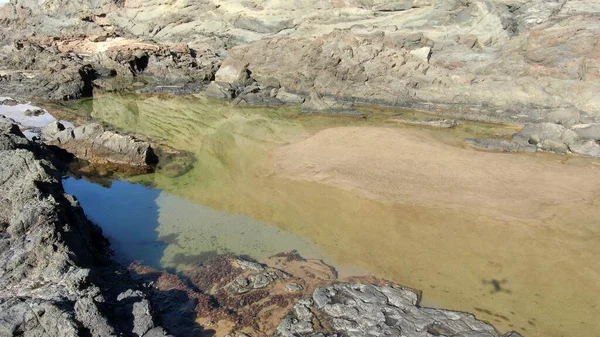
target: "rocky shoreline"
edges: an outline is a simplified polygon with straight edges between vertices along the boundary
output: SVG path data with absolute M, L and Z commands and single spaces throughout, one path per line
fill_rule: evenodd
M 100 229 L 86 218 L 76 199 L 64 192 L 61 182 L 62 172 L 55 167 L 65 167 L 51 146 L 27 140 L 16 125 L 5 119 L 0 122 L 0 157 L 4 163 L 0 168 L 1 213 L 0 222 L 0 336 L 215 336 L 340 336 L 381 336 L 400 333 L 405 336 L 501 336 L 492 326 L 477 320 L 471 314 L 419 307 L 419 292 L 374 279 L 337 280 L 335 271 L 319 261 L 305 260 L 294 254 L 276 255 L 264 264 L 223 256 L 218 257 L 208 264 L 192 266 L 180 276 L 134 264 L 128 269 L 112 261 L 109 242 L 104 238 Z M 519 336 L 513 333 L 503 336 Z

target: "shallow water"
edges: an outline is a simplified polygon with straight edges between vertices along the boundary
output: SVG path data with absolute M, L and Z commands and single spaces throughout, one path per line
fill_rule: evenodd
M 351 189 L 342 189 L 325 183 L 288 179 L 276 173 L 272 152 L 282 145 L 295 143 L 323 129 L 338 126 L 379 126 L 405 128 L 387 120 L 392 115 L 412 116 L 412 111 L 369 111 L 368 118 L 312 116 L 301 116 L 296 108 L 266 109 L 236 107 L 203 99 L 150 96 L 104 96 L 85 103 L 91 116 L 126 132 L 146 135 L 179 149 L 193 152 L 198 160 L 191 171 L 176 177 L 160 172 L 134 178 L 130 182 L 154 185 L 160 194 L 153 196 L 155 221 L 149 221 L 155 239 L 164 241 L 162 246 L 151 248 L 161 252 L 160 265 L 174 268 L 217 251 L 230 251 L 261 258 L 279 250 L 298 249 L 302 253 L 324 258 L 336 266 L 355 266 L 402 284 L 424 290 L 425 302 L 442 307 L 473 312 L 504 330 L 514 329 L 528 336 L 546 336 L 599 335 L 600 294 L 600 214 L 595 199 L 565 200 L 542 206 L 541 213 L 548 211 L 546 216 L 520 209 L 518 213 L 501 216 L 491 210 L 456 208 L 438 204 L 420 204 L 372 198 Z M 466 136 L 508 136 L 515 128 L 473 123 L 466 123 L 452 130 L 419 129 L 441 144 L 457 147 Z M 539 162 L 560 173 L 563 167 L 581 167 L 587 180 L 581 184 L 597 184 L 598 165 L 593 162 L 546 155 L 517 155 L 533 171 Z M 531 198 L 546 191 L 531 191 Z M 248 233 L 258 234 L 250 239 Z

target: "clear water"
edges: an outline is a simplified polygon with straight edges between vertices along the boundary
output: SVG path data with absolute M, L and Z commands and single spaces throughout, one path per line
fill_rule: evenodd
M 113 126 L 120 131 L 147 136 L 195 155 L 194 167 L 180 176 L 163 171 L 115 183 L 108 189 L 84 181 L 66 180 L 67 191 L 76 195 L 89 215 L 103 227 L 125 259 L 144 259 L 151 264 L 169 268 L 177 268 L 220 252 L 248 255 L 258 259 L 270 254 L 296 249 L 305 256 L 325 259 L 341 270 L 365 269 L 374 274 L 423 291 L 428 303 L 446 308 L 472 312 L 504 331 L 514 329 L 528 336 L 600 336 L 600 226 L 600 189 L 597 162 L 577 162 L 566 157 L 514 154 L 527 179 L 535 180 L 549 174 L 554 177 L 566 174 L 572 183 L 563 190 L 556 189 L 565 177 L 527 194 L 523 204 L 531 200 L 553 200 L 536 210 L 525 207 L 518 213 L 497 215 L 492 199 L 489 209 L 455 209 L 436 204 L 421 205 L 411 201 L 378 200 L 324 183 L 287 179 L 277 174 L 272 153 L 282 145 L 295 144 L 323 129 L 341 126 L 383 126 L 387 128 L 404 128 L 386 120 L 395 112 L 371 111 L 368 119 L 301 115 L 296 108 L 269 109 L 236 107 L 218 102 L 186 97 L 107 95 L 81 104 L 80 112 Z M 421 130 L 431 136 L 432 141 L 461 148 L 464 137 L 510 137 L 515 128 L 471 123 L 465 123 L 452 130 Z M 573 197 L 563 197 L 567 191 L 580 191 Z M 595 189 L 598 197 L 590 197 L 589 189 Z M 469 156 L 470 149 L 463 149 L 462 155 Z M 485 177 L 473 181 L 485 184 Z M 465 159 L 457 154 L 456 163 Z

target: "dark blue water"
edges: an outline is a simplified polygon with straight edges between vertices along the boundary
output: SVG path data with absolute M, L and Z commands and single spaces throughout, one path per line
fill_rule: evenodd
M 160 261 L 166 247 L 165 243 L 160 241 L 156 229 L 159 225 L 158 218 L 158 207 L 155 201 L 162 191 L 138 184 L 115 180 L 109 188 L 83 179 L 66 178 L 63 182 L 66 192 L 76 196 L 89 219 L 99 225 L 103 230 L 105 236 L 110 240 L 112 249 L 116 252 L 115 259 L 124 264 L 128 264 L 136 260 L 142 260 L 145 264 L 160 269 Z

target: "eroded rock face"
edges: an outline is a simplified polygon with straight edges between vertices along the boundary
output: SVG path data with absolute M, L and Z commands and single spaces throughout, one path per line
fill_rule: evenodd
M 123 135 L 110 131 L 105 130 L 101 125 L 95 123 L 92 123 L 75 128 L 70 128 L 65 130 L 63 125 L 50 124 L 42 130 L 42 134 L 46 137 L 45 141 L 58 146 L 76 156 L 77 158 L 89 161 L 96 164 L 101 164 L 110 163 L 122 165 L 137 166 L 141 167 L 156 164 L 158 160 L 151 146 L 148 142 L 141 141 L 127 135 Z
M 13 133 L 1 132 L 0 137 L 0 217 L 0 336 L 96 336 L 127 335 L 140 331 L 139 337 L 146 335 L 146 331 L 161 331 L 151 336 L 167 336 L 166 332 L 156 325 L 150 309 L 146 310 L 136 310 L 139 305 L 149 305 L 143 292 L 131 303 L 121 303 L 117 301 L 118 294 L 130 287 L 141 287 L 132 281 L 123 269 L 111 261 L 107 242 L 99 228 L 87 220 L 77 201 L 71 196 L 64 193 L 61 183 L 61 174 L 50 162 L 38 156 L 48 150 Z M 145 323 L 131 328 L 128 320 Z

